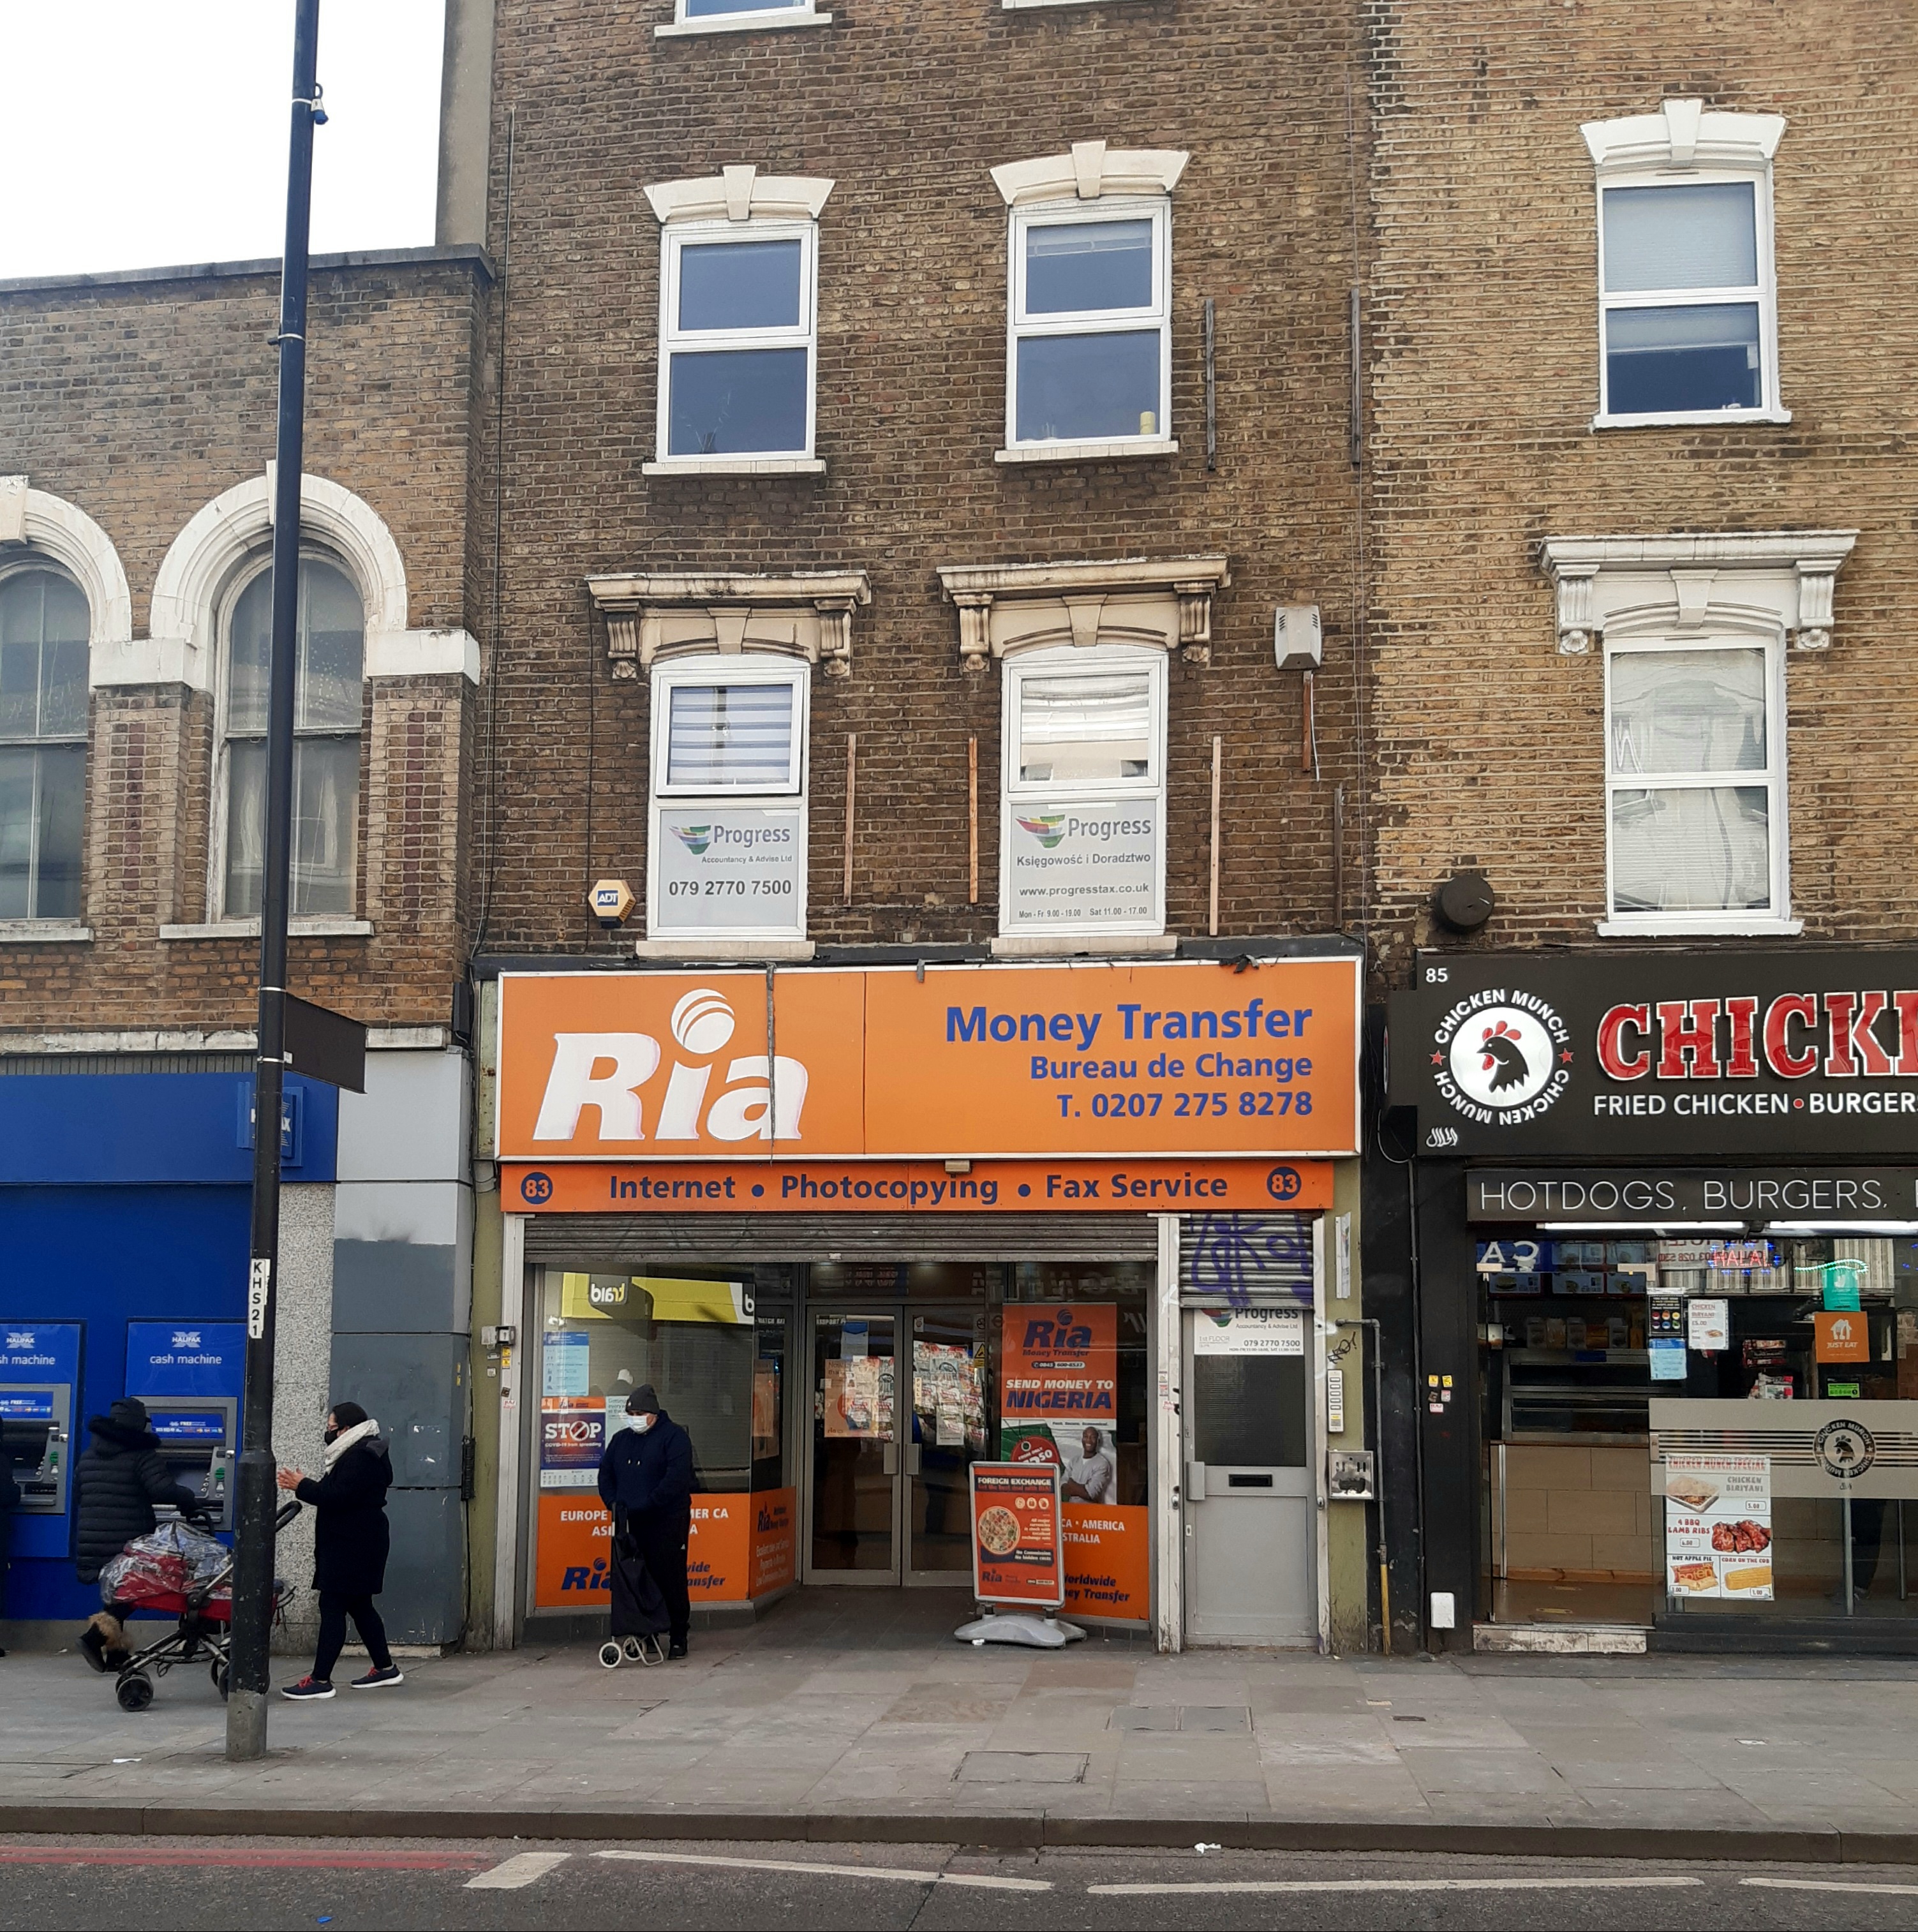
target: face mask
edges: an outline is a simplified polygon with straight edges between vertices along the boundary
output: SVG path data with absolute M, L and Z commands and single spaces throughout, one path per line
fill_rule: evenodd
M 651 1428 L 656 1418 L 651 1414 L 643 1414 L 635 1418 L 632 1426 L 639 1432 L 645 1432 Z
M 337 1427 L 329 1427 L 324 1430 L 323 1438 L 324 1443 L 329 1445 L 336 1440 L 341 1432 Z

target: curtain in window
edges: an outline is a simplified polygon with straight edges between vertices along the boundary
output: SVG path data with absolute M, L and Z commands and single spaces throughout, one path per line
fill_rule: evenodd
M 320 559 L 302 560 L 296 650 L 290 910 L 293 915 L 351 914 L 354 898 L 364 645 L 364 616 L 358 592 L 342 571 Z M 264 864 L 265 786 L 272 592 L 270 568 L 249 583 L 236 604 L 229 631 L 226 695 L 227 784 L 223 912 L 229 918 L 255 918 L 261 913 Z
M 89 608 L 78 586 L 53 572 L 35 568 L 0 580 L 0 917 L 72 920 L 80 914 L 88 703 Z

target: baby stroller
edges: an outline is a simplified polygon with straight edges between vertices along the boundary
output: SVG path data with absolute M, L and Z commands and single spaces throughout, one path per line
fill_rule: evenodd
M 131 1542 L 102 1568 L 100 1580 L 103 1602 L 156 1610 L 176 1616 L 177 1626 L 155 1642 L 128 1654 L 116 1670 L 116 1693 L 121 1708 L 130 1713 L 145 1710 L 154 1700 L 155 1680 L 176 1666 L 208 1658 L 212 1682 L 224 1700 L 229 1694 L 233 1552 L 203 1529 L 185 1520 L 173 1520 Z M 272 1623 L 278 1627 L 293 1588 L 275 1578 L 273 1586 Z M 274 1520 L 276 1534 L 298 1515 L 301 1504 L 290 1500 Z
M 611 1638 L 601 1646 L 598 1657 L 603 1666 L 614 1670 L 624 1660 L 648 1666 L 665 1660 L 665 1636 L 670 1622 L 662 1592 L 647 1568 L 636 1539 L 632 1535 L 623 1508 L 617 1511 L 608 1574 L 611 1598 Z

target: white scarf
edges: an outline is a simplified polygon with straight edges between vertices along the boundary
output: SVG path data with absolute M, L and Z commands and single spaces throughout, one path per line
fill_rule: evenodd
M 325 1444 L 325 1465 L 329 1470 L 342 1455 L 361 1441 L 377 1433 L 380 1425 L 376 1419 L 369 1419 L 340 1432 L 332 1442 Z

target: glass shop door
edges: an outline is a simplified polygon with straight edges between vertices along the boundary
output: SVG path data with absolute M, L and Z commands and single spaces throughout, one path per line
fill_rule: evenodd
M 909 1585 L 971 1586 L 969 1472 L 972 1462 L 987 1456 L 987 1317 L 977 1306 L 911 1309 L 905 1314 L 911 1336 L 912 1372 L 909 1423 L 903 1432 L 905 1580 Z
M 812 1408 L 803 1574 L 806 1582 L 895 1585 L 899 1581 L 897 1490 L 901 1465 L 897 1380 L 899 1311 L 896 1307 L 881 1310 L 814 1310 L 810 1316 Z
M 812 1412 L 806 1508 L 804 1581 L 821 1583 L 970 1586 L 969 1467 L 987 1450 L 986 1320 L 976 1307 L 878 1306 L 813 1309 L 810 1312 Z

